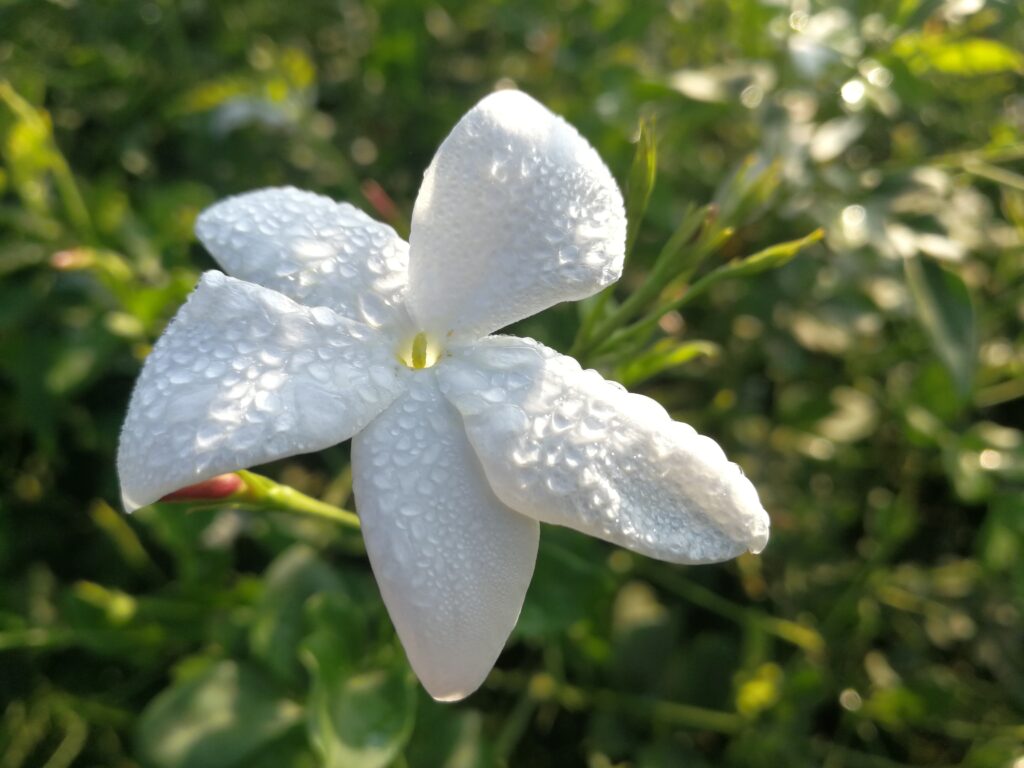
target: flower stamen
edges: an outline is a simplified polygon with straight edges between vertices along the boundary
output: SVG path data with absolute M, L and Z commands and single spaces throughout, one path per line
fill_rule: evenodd
M 403 344 L 400 348 L 398 355 L 399 360 L 408 367 L 415 370 L 420 370 L 432 367 L 440 357 L 441 350 L 439 346 L 423 332 L 419 332 L 410 341 Z

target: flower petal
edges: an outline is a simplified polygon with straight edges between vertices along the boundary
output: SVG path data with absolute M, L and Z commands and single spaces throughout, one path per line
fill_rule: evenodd
M 206 209 L 196 221 L 196 234 L 224 269 L 233 276 L 276 290 L 307 306 L 328 306 L 344 316 L 374 327 L 391 324 L 404 313 L 401 307 L 406 286 L 408 246 L 389 226 L 379 223 L 351 205 L 338 203 L 326 197 L 292 188 L 268 188 L 230 197 Z
M 485 98 L 463 117 L 443 143 L 425 175 L 412 215 L 409 308 L 423 331 L 443 337 L 452 330 L 456 336 L 477 338 L 557 303 L 591 295 L 620 277 L 624 255 L 626 224 L 621 192 L 598 154 L 574 128 L 527 95 L 517 91 L 500 91 Z
M 457 411 L 440 395 L 433 370 L 412 375 L 409 391 L 354 438 L 352 455 L 355 497 L 370 561 L 387 607 L 412 666 L 428 692 L 438 700 L 459 700 L 478 688 L 493 665 L 518 617 L 535 564 L 539 531 L 537 523 L 510 510 L 495 497 L 466 438 Z
M 498 497 L 511 508 L 542 521 L 568 526 L 656 558 L 683 563 L 714 562 L 737 556 L 746 550 L 760 552 L 768 538 L 769 521 L 754 488 L 736 464 L 729 463 L 716 442 L 673 420 L 657 402 L 625 389 L 530 339 L 491 337 L 457 351 L 438 368 L 442 391 L 462 414 L 470 440 Z
M 381 334 L 322 307 L 308 309 L 275 292 L 213 271 L 207 272 L 149 354 L 132 396 L 117 455 L 124 505 L 130 511 L 178 489 L 224 473 L 295 454 L 318 450 L 342 441 L 367 424 L 400 394 L 406 369 L 393 357 L 390 340 L 382 344 Z

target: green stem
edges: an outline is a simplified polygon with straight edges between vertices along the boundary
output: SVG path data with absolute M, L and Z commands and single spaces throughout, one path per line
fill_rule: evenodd
M 968 163 L 977 161 L 994 164 L 1017 161 L 1024 159 L 1024 144 L 1017 144 L 1009 146 L 991 149 L 981 149 L 958 151 L 930 157 L 920 158 L 890 162 L 883 165 L 882 170 L 890 173 L 907 171 L 919 167 L 933 167 L 956 168 L 962 167 Z
M 718 282 L 736 277 L 747 276 L 777 267 L 786 262 L 804 248 L 822 239 L 825 231 L 819 229 L 800 239 L 771 246 L 747 258 L 726 263 L 705 274 L 688 288 L 682 296 L 668 304 L 660 305 L 649 311 L 642 319 L 614 334 L 610 330 L 594 352 L 599 355 L 613 350 L 624 341 L 637 338 L 653 330 L 665 314 L 678 310 L 701 295 Z M 704 247 L 710 250 L 718 247 L 728 236 L 731 230 L 725 230 L 710 239 Z M 701 261 L 706 254 L 701 254 Z
M 975 405 L 980 408 L 992 407 L 1024 396 L 1024 378 L 1016 378 L 988 386 L 979 390 L 975 396 Z
M 333 522 L 354 530 L 359 530 L 361 526 L 358 516 L 351 512 L 323 502 L 287 486 L 279 484 L 268 478 L 243 470 L 237 472 L 247 487 L 236 500 L 245 504 L 272 511 L 279 511 L 302 515 Z
M 690 204 L 682 218 L 682 222 L 659 253 L 648 277 L 640 290 L 646 294 L 652 290 L 656 293 L 664 282 L 670 278 L 673 267 L 680 275 L 689 275 L 706 253 L 706 249 L 695 248 L 692 258 L 679 260 L 675 257 L 693 239 L 701 225 L 709 227 L 717 213 L 712 206 L 699 209 Z M 579 331 L 570 352 L 570 356 L 581 356 L 596 340 L 600 342 L 601 336 L 595 332 L 595 327 L 602 316 L 614 289 L 611 285 L 601 293 Z M 621 311 L 621 307 L 609 320 L 609 325 Z
M 575 357 L 581 353 L 582 349 L 592 336 L 594 328 L 604 311 L 614 291 L 614 286 L 608 286 L 599 293 L 590 311 L 585 318 L 577 334 L 573 344 L 568 354 Z
M 653 331 L 662 317 L 672 311 L 677 311 L 705 292 L 714 284 L 725 276 L 717 270 L 705 275 L 697 281 L 678 299 L 668 304 L 660 306 L 649 312 L 638 321 L 615 334 L 609 333 L 593 352 L 597 356 L 609 352 L 622 343 L 642 336 Z
M 738 714 L 603 688 L 587 689 L 559 682 L 546 673 L 527 678 L 519 673 L 495 670 L 487 677 L 487 685 L 498 689 L 518 691 L 526 690 L 533 701 L 554 700 L 567 710 L 597 709 L 681 727 L 727 734 L 739 733 L 746 724 L 746 720 Z
M 799 623 L 769 615 L 757 610 L 734 603 L 712 591 L 705 588 L 674 573 L 667 573 L 662 569 L 641 564 L 640 571 L 645 579 L 695 605 L 741 625 L 751 622 L 765 632 L 800 648 L 814 656 L 820 656 L 825 648 L 825 640 L 817 630 Z
M 645 282 L 634 292 L 602 323 L 598 325 L 588 340 L 578 346 L 577 353 L 581 355 L 591 352 L 610 338 L 612 334 L 637 315 L 645 311 L 651 303 L 664 289 L 666 284 L 681 277 L 687 278 L 707 256 L 732 236 L 733 229 L 712 226 L 702 233 L 692 247 L 692 253 L 682 260 L 671 257 L 679 246 L 679 241 L 670 241 L 659 257 Z M 699 222 L 706 219 L 702 217 L 693 217 Z M 658 312 L 657 317 L 663 315 L 666 310 Z M 693 235 L 691 230 L 685 240 Z M 709 210 L 705 217 L 711 214 Z
M 971 159 L 963 163 L 963 170 L 968 173 L 1020 191 L 1024 191 L 1024 176 L 1015 172 L 978 160 Z
M 844 765 L 853 768 L 910 768 L 907 764 L 894 761 L 883 756 L 867 753 L 850 748 L 822 739 L 814 739 L 811 743 L 812 750 L 830 765 Z M 950 765 L 942 768 L 952 768 Z
M 75 712 L 69 711 L 64 713 L 65 735 L 61 742 L 42 768 L 69 768 L 78 757 L 84 748 L 89 734 L 88 723 Z
M 495 741 L 494 751 L 496 760 L 499 764 L 508 764 L 508 760 L 523 736 L 537 707 L 537 703 L 528 688 L 521 693 L 517 702 L 510 714 L 506 716 L 503 726 Z

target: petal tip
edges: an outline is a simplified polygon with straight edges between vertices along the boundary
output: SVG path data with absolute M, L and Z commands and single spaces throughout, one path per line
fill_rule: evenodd
M 488 109 L 496 108 L 505 109 L 520 107 L 527 105 L 534 105 L 544 107 L 538 101 L 524 91 L 514 88 L 503 88 L 494 91 L 481 99 L 476 106 Z
M 425 686 L 424 686 L 431 697 L 436 701 L 442 703 L 455 703 L 463 700 L 475 691 L 466 691 L 462 690 L 454 692 L 435 693 Z
M 436 665 L 424 665 L 424 659 L 419 658 L 414 662 L 412 657 L 407 655 L 413 670 L 426 692 L 436 701 L 443 703 L 455 703 L 465 699 L 480 689 L 493 668 L 496 658 L 487 664 L 473 663 L 467 667 L 453 666 L 443 669 L 444 664 Z M 469 657 L 463 657 L 464 662 Z
M 748 551 L 752 554 L 757 555 L 761 553 L 768 543 L 770 536 L 770 519 L 768 513 L 764 508 L 759 506 L 756 514 L 750 524 L 747 546 Z
M 146 504 L 140 503 L 130 495 L 128 491 L 122 488 L 121 495 L 122 506 L 125 512 L 130 515 Z
M 769 539 L 769 531 L 766 526 L 764 529 L 757 532 L 752 536 L 748 544 L 748 550 L 751 554 L 758 555 L 763 551 L 767 544 Z

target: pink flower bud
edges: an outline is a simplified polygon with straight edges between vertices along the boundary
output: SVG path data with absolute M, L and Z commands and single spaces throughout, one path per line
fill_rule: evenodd
M 163 502 L 175 502 L 220 499 L 235 495 L 245 490 L 245 485 L 241 477 L 233 472 L 217 476 L 193 485 L 185 487 L 166 495 L 159 500 Z

